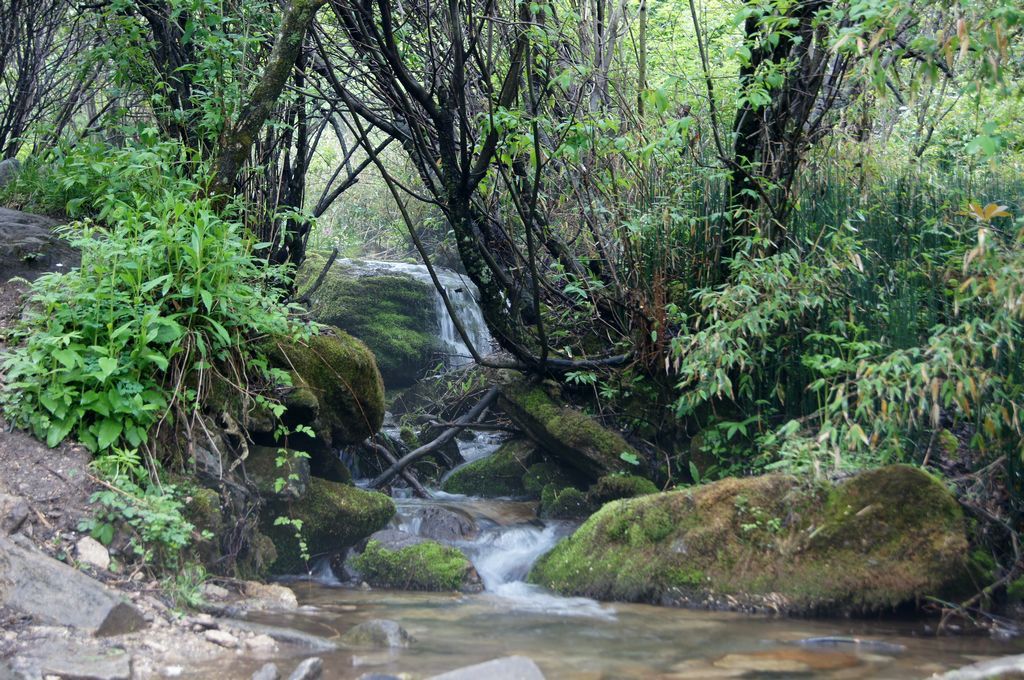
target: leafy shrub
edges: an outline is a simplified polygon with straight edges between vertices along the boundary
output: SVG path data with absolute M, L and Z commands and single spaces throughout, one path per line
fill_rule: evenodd
M 242 225 L 222 217 L 189 175 L 197 170 L 172 143 L 160 143 L 113 150 L 101 160 L 66 159 L 56 173 L 65 188 L 79 192 L 68 204 L 73 212 L 86 208 L 105 224 L 102 228 L 90 219 L 70 225 L 64 234 L 82 253 L 82 265 L 74 271 L 44 275 L 33 284 L 25 319 L 13 334 L 22 343 L 1 361 L 6 383 L 0 396 L 6 416 L 52 446 L 71 434 L 97 453 L 119 445 L 135 448 L 148 444 L 153 426 L 185 413 L 200 400 L 205 386 L 204 373 L 228 361 L 258 363 L 249 340 L 261 334 L 292 334 L 300 332 L 276 296 L 272 283 L 282 273 L 258 260 Z

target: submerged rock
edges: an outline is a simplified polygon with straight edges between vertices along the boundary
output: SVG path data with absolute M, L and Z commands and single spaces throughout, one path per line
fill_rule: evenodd
M 609 503 L 535 565 L 529 580 L 566 594 L 583 595 L 606 600 L 640 601 L 686 606 L 766 610 L 805 614 L 880 612 L 955 588 L 964 572 L 967 549 L 962 512 L 945 486 L 914 467 L 895 465 L 863 473 L 838 486 L 812 485 L 785 475 L 723 480 L 704 486 Z
M 489 680 L 544 680 L 545 677 L 539 667 L 529 658 L 521 656 L 509 656 L 474 665 L 453 670 L 439 675 L 432 676 L 427 680 L 479 680 L 485 678 Z
M 317 657 L 312 657 L 301 661 L 289 676 L 288 680 L 316 680 L 322 676 L 323 670 L 323 662 L 321 658 Z
M 546 453 L 578 471 L 592 480 L 613 472 L 627 471 L 628 465 L 620 456 L 624 453 L 639 457 L 635 449 L 627 443 L 619 433 L 604 427 L 586 414 L 555 402 L 542 387 L 520 380 L 513 380 L 502 388 L 502 406 L 515 423 L 537 441 Z
M 148 626 L 143 615 L 137 608 L 91 577 L 36 550 L 15 543 L 14 539 L 0 538 L 0 606 L 6 606 L 29 615 L 41 623 L 53 623 L 89 631 L 99 636 L 123 634 L 140 630 Z
M 504 443 L 491 455 L 469 463 L 454 470 L 443 482 L 442 487 L 444 492 L 484 497 L 488 498 L 526 495 L 523 479 L 527 469 L 537 456 L 534 444 L 527 440 L 511 440 Z
M 313 477 L 306 495 L 300 499 L 289 503 L 274 503 L 262 512 L 262 531 L 273 540 L 278 557 L 270 567 L 274 573 L 304 573 L 307 565 L 301 558 L 294 527 L 288 524 L 274 525 L 275 517 L 282 517 L 302 520 L 301 532 L 311 555 L 337 552 L 356 543 L 386 526 L 395 512 L 393 500 L 383 494 Z
M 352 628 L 340 637 L 341 644 L 351 647 L 404 648 L 409 646 L 415 640 L 409 633 L 396 622 L 385 619 L 370 619 Z
M 461 551 L 456 548 L 445 546 L 435 541 L 394 530 L 385 530 L 372 535 L 363 552 L 349 560 L 347 565 L 357 572 L 362 580 L 376 587 L 410 590 L 480 592 L 483 588 L 480 578 L 472 564 Z

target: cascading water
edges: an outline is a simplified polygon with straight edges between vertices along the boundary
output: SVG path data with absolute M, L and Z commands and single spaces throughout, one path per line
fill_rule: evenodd
M 465 276 L 449 269 L 433 267 L 439 282 L 444 289 L 456 314 L 475 349 L 482 354 L 489 354 L 491 350 L 491 338 L 478 303 L 478 292 L 475 285 Z M 446 308 L 442 296 L 434 289 L 434 309 L 438 324 L 440 349 L 446 355 L 446 363 L 450 368 L 472 362 L 472 355 L 460 336 Z M 434 288 L 434 284 L 425 265 L 371 260 L 341 260 L 345 266 L 363 271 L 407 275 Z

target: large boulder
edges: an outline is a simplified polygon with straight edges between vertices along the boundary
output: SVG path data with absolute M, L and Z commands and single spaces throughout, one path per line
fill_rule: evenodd
M 834 487 L 815 485 L 784 475 L 725 480 L 687 490 L 661 493 L 608 503 L 568 539 L 536 563 L 529 580 L 566 594 L 583 595 L 605 600 L 638 601 L 687 606 L 786 612 L 796 614 L 868 613 L 886 611 L 930 595 L 947 595 L 962 582 L 968 548 L 961 509 L 952 494 L 939 482 L 914 467 L 897 465 L 866 472 Z
M 376 587 L 407 590 L 481 592 L 483 588 L 480 578 L 472 564 L 462 552 L 456 548 L 442 545 L 436 541 L 395 530 L 385 530 L 372 535 L 363 551 L 349 560 L 345 566 L 357 573 L 360 579 Z
M 20 544 L 15 538 L 0 538 L 0 605 L 28 614 L 38 623 L 68 626 L 84 630 L 99 636 L 116 635 L 138 631 L 147 626 L 145 619 L 137 608 L 91 577 L 28 546 Z
M 620 434 L 601 425 L 585 413 L 558 403 L 539 385 L 522 380 L 515 380 L 503 386 L 501 393 L 501 405 L 511 419 L 537 442 L 546 453 L 593 481 L 606 474 L 628 470 L 629 466 L 621 455 L 640 457 Z
M 293 428 L 297 425 L 309 425 L 317 435 L 315 441 L 309 441 L 300 435 L 292 435 L 288 441 L 293 447 L 314 453 L 314 449 L 329 450 L 333 447 L 360 442 L 377 431 L 383 422 L 385 408 L 383 383 L 372 354 L 362 342 L 335 328 L 327 328 L 303 343 L 279 338 L 269 342 L 267 349 L 271 364 L 291 373 L 292 387 L 282 400 L 287 409 L 283 417 L 283 422 Z
M 278 524 L 278 518 L 301 520 L 301 535 L 311 555 L 329 554 L 339 552 L 385 527 L 395 513 L 394 503 L 387 495 L 363 490 L 352 486 L 312 477 L 305 495 L 300 499 L 290 502 L 272 502 L 261 514 L 263 532 L 271 538 L 276 548 L 277 558 L 271 566 L 271 571 L 278 574 L 293 574 L 303 572 L 308 568 L 301 556 L 295 528 L 292 524 Z
M 536 449 L 533 443 L 527 440 L 511 440 L 501 445 L 493 454 L 466 464 L 453 470 L 442 484 L 442 490 L 448 493 L 461 494 L 484 497 L 508 497 L 523 496 L 526 492 L 523 479 L 527 469 L 537 457 Z
M 412 384 L 429 364 L 438 348 L 437 340 L 439 331 L 434 303 L 435 291 L 429 283 L 406 274 L 360 266 L 357 261 L 338 261 L 329 269 L 320 287 L 312 296 L 312 318 L 319 322 L 339 327 L 366 343 L 375 356 L 385 383 L 391 387 L 403 387 Z M 326 263 L 325 255 L 313 252 L 306 260 L 297 276 L 298 289 L 303 290 L 314 282 Z

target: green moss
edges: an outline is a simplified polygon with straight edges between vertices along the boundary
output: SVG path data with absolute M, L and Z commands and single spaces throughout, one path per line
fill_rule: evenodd
M 408 447 L 411 449 L 417 449 L 420 445 L 420 441 L 414 430 L 410 427 L 406 425 L 401 427 L 399 435 L 400 440 Z
M 591 487 L 588 493 L 589 499 L 594 506 L 598 507 L 609 501 L 640 496 L 658 492 L 657 487 L 648 479 L 635 475 L 606 475 L 598 480 L 596 484 Z
M 312 316 L 316 321 L 339 327 L 366 343 L 376 357 L 382 375 L 389 386 L 405 386 L 412 384 L 437 347 L 437 335 L 433 288 L 428 284 L 405 275 L 357 275 L 340 264 L 335 264 L 312 299 Z M 322 254 L 313 254 L 304 264 L 299 273 L 298 284 L 301 290 L 318 275 L 326 261 Z
M 293 388 L 284 401 L 288 409 L 283 418 L 287 425 L 311 424 L 320 439 L 334 445 L 359 442 L 378 430 L 383 422 L 384 408 L 384 387 L 373 356 L 362 342 L 337 329 L 328 328 L 303 344 L 287 339 L 278 339 L 268 344 L 268 354 L 273 364 L 292 373 Z
M 376 540 L 371 540 L 362 554 L 353 559 L 352 563 L 365 581 L 376 587 L 410 590 L 445 591 L 462 589 L 475 573 L 471 564 L 462 552 L 455 548 L 444 546 L 434 541 L 427 541 L 395 550 L 389 550 Z
M 624 453 L 640 456 L 618 433 L 604 427 L 582 412 L 557 404 L 541 387 L 521 381 L 514 381 L 504 387 L 502 392 L 503 404 L 511 417 L 553 456 L 593 479 L 608 473 L 626 470 L 627 465 L 619 456 Z
M 276 517 L 288 517 L 302 521 L 302 535 L 312 555 L 334 552 L 354 544 L 387 525 L 395 511 L 394 503 L 389 497 L 381 493 L 365 491 L 354 487 L 313 477 L 306 495 L 297 501 L 272 503 L 261 513 L 262 531 L 273 540 L 279 556 L 272 566 L 274 573 L 300 573 L 307 568 L 302 560 L 293 527 L 286 525 L 274 526 Z
M 499 449 L 489 456 L 462 466 L 453 471 L 441 486 L 444 492 L 486 497 L 523 496 L 525 492 L 523 481 L 524 473 L 536 454 L 532 443 L 525 440 L 513 440 L 503 444 Z
M 1007 598 L 1010 603 L 1018 603 L 1024 600 L 1024 578 L 1018 578 L 1010 583 L 1007 588 Z
M 558 489 L 574 486 L 574 479 L 567 474 L 560 465 L 547 461 L 530 465 L 523 476 L 522 481 L 525 493 L 532 498 L 540 498 L 544 488 L 551 485 Z
M 730 605 L 804 613 L 877 612 L 930 595 L 943 595 L 963 577 L 967 548 L 960 509 L 950 492 L 925 473 L 907 466 L 891 466 L 862 474 L 833 489 L 807 484 L 783 475 L 724 480 L 692 489 L 609 502 L 573 535 L 536 563 L 529 579 L 563 593 L 610 599 L 704 605 L 728 594 Z
M 580 519 L 590 514 L 592 509 L 585 493 L 572 487 L 559 489 L 555 484 L 549 484 L 542 490 L 539 515 L 543 518 L 556 519 Z

